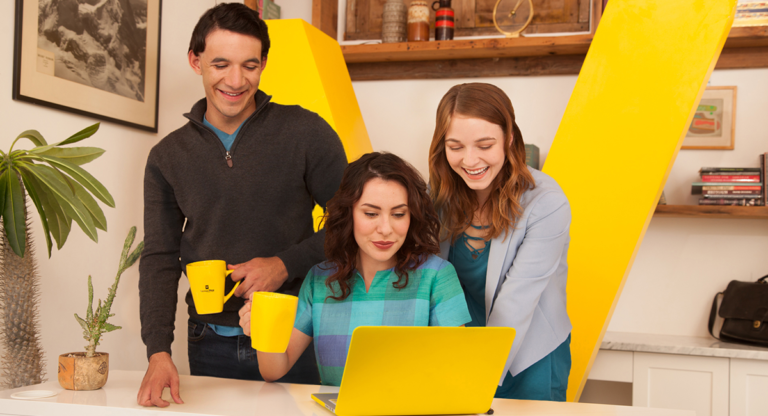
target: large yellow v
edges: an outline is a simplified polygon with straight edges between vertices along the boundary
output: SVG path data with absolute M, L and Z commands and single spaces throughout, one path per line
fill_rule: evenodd
M 606 7 L 546 161 L 544 171 L 556 179 L 564 190 L 572 206 L 571 244 L 569 254 L 568 309 L 573 325 L 571 349 L 573 361 L 567 397 L 569 401 L 578 400 L 621 291 L 691 119 L 730 30 L 737 0 L 611 0 Z

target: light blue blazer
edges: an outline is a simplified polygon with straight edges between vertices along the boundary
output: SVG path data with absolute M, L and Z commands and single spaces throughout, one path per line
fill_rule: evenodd
M 515 376 L 553 351 L 568 337 L 572 328 L 566 309 L 567 257 L 571 216 L 570 205 L 564 193 L 555 180 L 540 171 L 530 168 L 536 187 L 525 192 L 520 200 L 523 210 L 515 229 L 492 240 L 490 248 L 486 279 L 485 300 L 487 326 L 516 328 L 516 337 L 507 360 L 500 386 L 508 372 Z M 451 241 L 445 241 L 440 244 L 442 258 L 447 259 Z

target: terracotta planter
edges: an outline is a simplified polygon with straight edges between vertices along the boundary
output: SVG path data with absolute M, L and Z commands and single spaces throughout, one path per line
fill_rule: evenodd
M 58 381 L 63 388 L 70 390 L 95 390 L 104 386 L 108 379 L 109 363 L 109 357 L 108 353 L 98 353 L 95 357 L 89 358 L 85 356 L 85 352 L 74 352 L 60 355 L 58 359 Z

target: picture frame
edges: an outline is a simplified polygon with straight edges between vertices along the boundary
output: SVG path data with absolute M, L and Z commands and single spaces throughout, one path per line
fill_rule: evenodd
M 716 87 L 707 87 L 695 111 L 694 116 L 687 130 L 681 149 L 718 150 L 733 150 L 735 141 L 735 121 L 737 90 L 737 86 L 720 86 Z
M 158 129 L 161 0 L 128 0 L 124 2 L 85 2 L 76 7 L 52 6 L 51 0 L 16 0 L 13 81 L 12 98 L 104 120 L 156 133 Z M 121 8 L 119 12 L 104 9 L 117 5 Z

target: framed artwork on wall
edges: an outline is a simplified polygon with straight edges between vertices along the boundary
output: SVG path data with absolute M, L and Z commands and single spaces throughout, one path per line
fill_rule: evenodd
M 13 98 L 105 120 L 157 133 L 159 78 L 161 0 L 16 0 L 13 87 Z
M 684 140 L 681 149 L 726 150 L 734 150 L 734 143 L 736 102 L 737 86 L 724 86 L 722 87 L 707 87 L 697 107 L 693 118 L 689 126 Z

